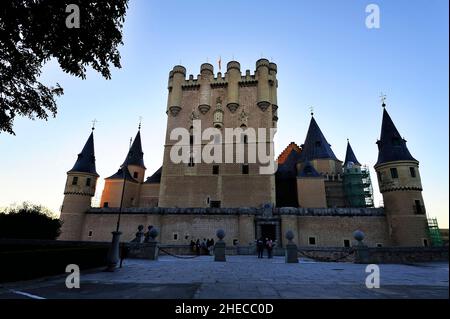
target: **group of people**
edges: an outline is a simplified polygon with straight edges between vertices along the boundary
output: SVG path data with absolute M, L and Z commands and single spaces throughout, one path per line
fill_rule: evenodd
M 198 255 L 212 255 L 215 242 L 214 244 L 214 239 L 209 239 L 203 238 L 203 240 L 197 239 L 196 241 L 192 240 L 191 240 L 190 244 L 191 250 L 197 254 Z
M 257 251 L 258 255 L 258 258 L 263 258 L 265 248 L 267 251 L 268 258 L 272 258 L 273 257 L 272 253 L 274 245 L 274 243 L 271 239 L 267 238 L 259 238 L 256 242 Z

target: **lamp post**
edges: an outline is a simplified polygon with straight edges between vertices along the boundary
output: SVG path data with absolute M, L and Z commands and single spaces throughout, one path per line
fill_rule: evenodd
M 123 202 L 125 190 L 126 182 L 126 171 L 128 162 L 129 154 L 128 155 L 125 162 L 121 167 L 123 178 L 123 184 L 120 205 L 119 212 L 116 226 L 116 230 L 112 232 L 112 240 L 111 245 L 108 252 L 107 259 L 107 266 L 106 271 L 113 272 L 115 271 L 119 262 L 120 258 L 120 235 L 123 234 L 119 231 L 120 227 L 121 214 L 123 207 Z

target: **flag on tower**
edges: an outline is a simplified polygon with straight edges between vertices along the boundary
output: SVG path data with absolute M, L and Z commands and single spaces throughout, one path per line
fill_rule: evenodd
M 219 71 L 221 71 L 221 58 L 220 56 L 218 61 Z

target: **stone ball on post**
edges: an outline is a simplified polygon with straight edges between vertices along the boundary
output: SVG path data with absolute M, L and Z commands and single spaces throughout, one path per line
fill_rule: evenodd
M 153 227 L 149 230 L 149 235 L 153 241 L 154 239 L 155 241 L 155 239 L 159 234 L 159 232 L 157 228 Z
M 294 233 L 290 230 L 289 229 L 286 233 L 285 238 L 286 236 L 286 239 L 290 242 L 292 241 L 294 237 Z
M 223 240 L 223 239 L 225 236 L 225 231 L 222 229 L 218 229 L 216 233 L 216 236 L 220 239 L 218 240 Z
M 358 241 L 358 243 L 361 243 L 364 238 L 365 238 L 365 234 L 361 230 L 357 230 L 353 232 L 353 235 L 354 239 Z

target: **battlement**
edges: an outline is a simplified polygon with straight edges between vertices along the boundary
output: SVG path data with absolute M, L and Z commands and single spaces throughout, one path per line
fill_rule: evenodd
M 241 87 L 258 85 L 258 69 L 263 67 L 268 69 L 268 80 L 272 82 L 272 83 L 276 81 L 277 68 L 276 64 L 266 59 L 259 59 L 256 63 L 256 70 L 252 73 L 250 69 L 245 70 L 245 73 L 241 73 L 241 67 L 239 61 L 231 61 L 227 63 L 227 70 L 224 74 L 221 72 L 214 73 L 214 66 L 209 63 L 203 63 L 200 67 L 200 73 L 195 76 L 191 73 L 186 79 L 186 67 L 177 64 L 169 73 L 169 90 L 173 85 L 174 74 L 178 74 L 182 76 L 180 79 L 183 90 L 199 89 L 202 80 L 208 79 L 209 84 L 212 88 L 219 87 L 227 87 L 230 80 L 231 73 L 236 72 L 238 75 L 238 85 Z

